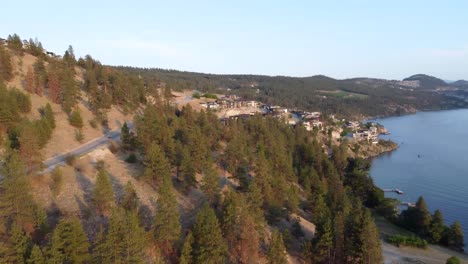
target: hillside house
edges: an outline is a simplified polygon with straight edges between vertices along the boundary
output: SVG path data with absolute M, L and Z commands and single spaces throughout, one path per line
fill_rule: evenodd
M 356 121 L 347 121 L 345 124 L 345 125 L 347 128 L 352 130 L 353 131 L 357 131 L 355 130 L 359 129 L 360 125 L 360 123 Z

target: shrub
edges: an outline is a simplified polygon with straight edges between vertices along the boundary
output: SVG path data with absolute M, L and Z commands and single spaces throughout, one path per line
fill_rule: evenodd
M 62 172 L 59 167 L 56 167 L 52 172 L 51 176 L 52 182 L 51 190 L 53 195 L 56 196 L 60 193 L 62 185 L 63 185 L 63 176 Z
M 82 142 L 84 140 L 84 136 L 81 130 L 82 129 L 78 129 L 76 130 L 75 131 L 75 140 L 79 142 Z
M 125 161 L 128 163 L 136 163 L 138 160 L 135 154 L 134 155 L 133 153 L 129 155 Z
M 117 153 L 119 150 L 118 144 L 114 141 L 112 140 L 108 142 L 110 143 L 109 144 L 108 149 L 113 153 Z
M 95 129 L 97 129 L 98 124 L 96 119 L 93 119 L 89 121 L 90 126 Z
M 413 235 L 412 236 L 398 235 L 391 235 L 393 236 L 388 236 L 386 240 L 390 243 L 395 245 L 399 247 L 400 245 L 414 247 L 426 249 L 428 244 L 426 240 L 420 238 Z
M 448 260 L 447 258 L 446 264 L 461 264 L 461 260 L 457 257 L 455 256 L 450 257 Z
M 193 93 L 192 97 L 198 99 L 200 99 L 201 96 L 200 93 L 196 92 L 194 93 Z
M 71 154 L 70 154 L 66 156 L 65 159 L 66 164 L 70 165 L 68 166 L 73 166 L 75 164 L 76 160 L 76 156 Z
M 209 93 L 205 93 L 204 96 L 206 98 L 214 99 L 218 99 L 218 97 L 214 94 Z

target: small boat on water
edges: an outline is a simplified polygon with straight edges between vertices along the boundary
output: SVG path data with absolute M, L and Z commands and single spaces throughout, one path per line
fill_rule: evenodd
M 403 191 L 399 189 L 395 189 L 394 192 L 400 195 L 404 194 L 404 192 Z

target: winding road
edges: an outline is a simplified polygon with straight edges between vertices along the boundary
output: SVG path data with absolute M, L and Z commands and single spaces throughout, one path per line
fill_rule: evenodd
M 60 154 L 48 159 L 42 163 L 46 166 L 45 171 L 49 171 L 58 165 L 64 163 L 67 157 L 72 156 L 81 156 L 93 151 L 94 150 L 105 145 L 107 145 L 110 140 L 117 140 L 120 138 L 121 130 L 119 129 L 117 130 L 111 131 L 102 136 L 85 143 L 74 149 L 65 153 Z M 128 129 L 133 129 L 133 123 L 127 122 Z

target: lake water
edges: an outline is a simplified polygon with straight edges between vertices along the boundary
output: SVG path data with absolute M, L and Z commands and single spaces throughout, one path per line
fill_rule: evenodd
M 376 120 L 388 129 L 391 135 L 385 137 L 400 145 L 398 149 L 391 153 L 383 155 L 373 160 L 370 173 L 376 185 L 384 189 L 391 189 L 398 188 L 405 192 L 402 196 L 391 193 L 385 193 L 389 197 L 394 197 L 406 202 L 415 202 L 419 196 L 423 195 L 432 213 L 436 208 L 442 211 L 446 224 L 452 224 L 456 219 L 460 221 L 464 229 L 466 245 L 468 233 L 468 110 L 456 110 L 432 112 L 423 112 L 408 116 L 387 118 Z

